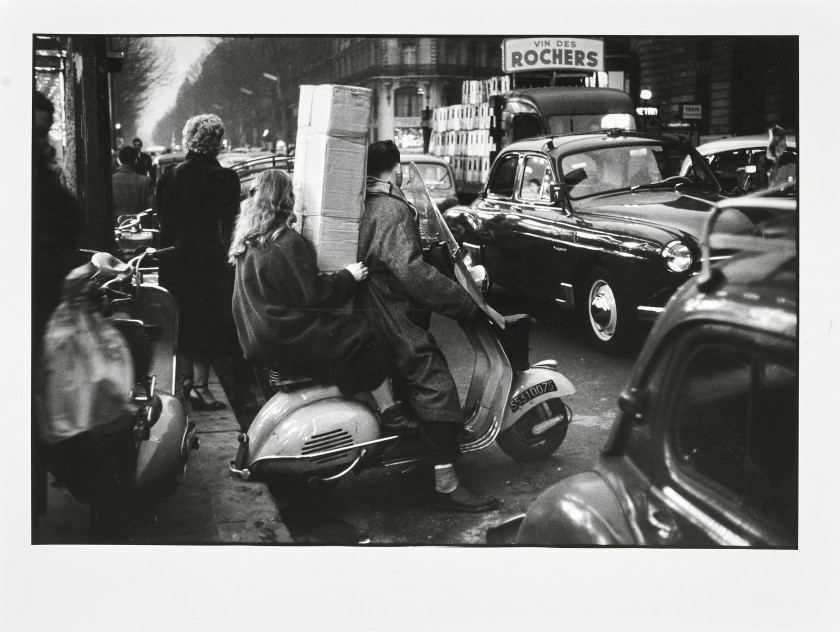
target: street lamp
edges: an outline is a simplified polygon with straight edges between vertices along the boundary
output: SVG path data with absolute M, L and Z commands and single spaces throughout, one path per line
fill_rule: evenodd
M 640 92 L 639 96 L 640 98 L 640 106 L 636 111 L 642 119 L 643 127 L 643 131 L 648 132 L 648 120 L 650 116 L 655 116 L 659 113 L 656 108 L 650 107 L 649 103 L 653 96 L 651 90 L 644 88 Z

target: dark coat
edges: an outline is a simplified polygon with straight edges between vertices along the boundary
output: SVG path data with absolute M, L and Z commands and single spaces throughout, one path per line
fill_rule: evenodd
M 768 157 L 765 150 L 754 155 L 750 163 L 756 167 L 755 172 L 750 179 L 747 185 L 748 191 L 758 191 L 773 186 L 783 184 L 790 177 L 796 178 L 796 159 L 791 152 L 785 151 L 776 161 Z
M 139 213 L 154 207 L 154 193 L 151 178 L 137 173 L 130 165 L 120 165 L 112 177 L 115 219 L 118 215 Z
M 173 294 L 178 303 L 180 317 L 178 342 L 179 352 L 188 355 L 214 355 L 222 352 L 233 326 L 230 314 L 230 299 L 232 287 L 232 272 L 227 263 L 227 252 L 237 212 L 240 187 L 238 177 L 233 170 L 221 167 L 216 159 L 209 156 L 190 153 L 182 164 L 166 172 L 159 185 L 161 206 L 158 210 L 162 246 L 176 246 L 176 253 L 161 260 L 160 284 Z
M 253 361 L 266 361 L 279 364 L 284 372 L 293 373 L 301 372 L 336 381 L 346 394 L 372 389 L 384 380 L 388 363 L 387 348 L 363 316 L 356 314 L 337 314 L 326 311 L 340 306 L 352 296 L 357 286 L 351 272 L 344 270 L 330 274 L 319 273 L 313 247 L 293 229 L 284 229 L 276 239 L 265 247 L 250 247 L 237 259 L 232 307 L 240 343 L 246 359 Z
M 153 164 L 151 156 L 141 151 L 134 166 L 134 171 L 139 174 L 151 177 L 153 169 Z
M 462 287 L 423 259 L 419 230 L 415 213 L 398 188 L 375 180 L 369 181 L 364 214 L 360 224 L 358 256 L 369 268 L 370 276 L 357 293 L 356 307 L 373 323 L 387 341 L 395 361 L 395 371 L 408 392 L 411 407 L 420 419 L 427 421 L 462 422 L 458 393 L 444 356 L 428 330 L 429 310 L 456 319 L 474 319 L 478 309 Z

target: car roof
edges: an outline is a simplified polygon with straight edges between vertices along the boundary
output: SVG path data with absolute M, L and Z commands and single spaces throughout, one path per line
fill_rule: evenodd
M 538 137 L 515 142 L 505 147 L 502 152 L 515 151 L 561 151 L 565 153 L 591 150 L 601 147 L 606 142 L 617 146 L 629 144 L 635 145 L 686 144 L 676 138 L 623 130 L 614 132 L 595 132 Z
M 420 163 L 426 163 L 448 165 L 449 163 L 445 160 L 437 156 L 425 154 L 405 154 L 401 156 L 401 164 L 407 164 L 411 162 Z
M 753 135 L 736 136 L 719 139 L 702 144 L 697 147 L 697 151 L 702 155 L 707 155 L 724 151 L 740 149 L 764 147 L 768 145 L 768 134 L 757 134 Z M 786 142 L 789 147 L 795 148 L 797 143 L 795 135 L 787 135 Z
M 632 100 L 628 94 L 618 89 L 586 87 L 546 87 L 512 90 L 504 95 L 509 99 L 519 98 L 531 101 L 540 111 L 545 116 L 550 116 L 557 113 L 574 114 L 632 113 Z

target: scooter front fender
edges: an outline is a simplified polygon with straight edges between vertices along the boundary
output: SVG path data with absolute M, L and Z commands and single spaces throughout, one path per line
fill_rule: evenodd
M 504 431 L 514 425 L 528 411 L 544 402 L 569 396 L 576 392 L 575 387 L 564 375 L 551 368 L 535 365 L 528 369 L 514 374 L 510 396 L 506 404 L 500 431 Z

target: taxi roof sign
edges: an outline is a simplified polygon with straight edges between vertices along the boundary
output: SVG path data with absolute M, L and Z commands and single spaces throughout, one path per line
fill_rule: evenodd
M 558 36 L 505 39 L 502 44 L 502 64 L 504 73 L 545 70 L 562 70 L 588 73 L 604 71 L 604 42 L 599 39 L 589 39 Z

